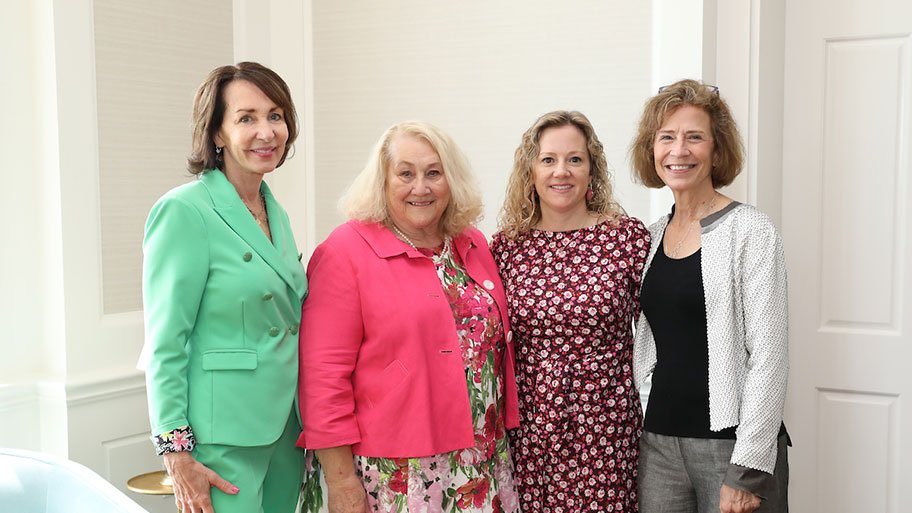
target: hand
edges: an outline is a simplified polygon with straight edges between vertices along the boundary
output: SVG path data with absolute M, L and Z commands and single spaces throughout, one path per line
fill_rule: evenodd
M 720 513 L 751 513 L 760 507 L 761 503 L 761 499 L 757 496 L 745 491 L 733 488 L 723 484 L 720 491 Z
M 179 511 L 183 513 L 215 513 L 211 501 L 210 488 L 215 487 L 228 494 L 234 495 L 238 493 L 239 489 L 224 479 L 212 470 L 195 460 L 189 451 L 164 454 L 163 458 L 165 467 L 173 482 L 175 502 Z
M 365 490 L 359 478 L 355 475 L 351 475 L 331 482 L 327 482 L 327 504 L 329 513 L 370 513 Z

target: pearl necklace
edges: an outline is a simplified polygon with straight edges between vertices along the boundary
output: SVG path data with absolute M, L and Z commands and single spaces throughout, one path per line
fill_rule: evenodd
M 691 219 L 684 234 L 675 245 L 671 251 L 670 258 L 677 259 L 680 250 L 684 242 L 687 238 L 693 227 L 695 221 L 699 222 L 707 214 L 712 211 L 718 194 L 715 191 L 710 201 L 698 214 L 695 218 Z
M 417 246 L 393 223 L 390 223 L 390 226 L 397 236 L 404 242 L 405 242 L 414 249 L 418 250 Z M 443 247 L 439 255 L 434 258 L 442 258 L 450 253 L 450 238 L 445 236 L 443 246 Z

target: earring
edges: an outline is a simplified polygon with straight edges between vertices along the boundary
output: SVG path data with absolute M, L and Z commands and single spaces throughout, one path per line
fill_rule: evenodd
M 590 183 L 587 190 L 586 195 L 586 200 L 587 202 L 591 202 L 593 200 L 594 194 L 591 183 Z
M 218 156 L 219 155 L 222 153 L 222 147 L 215 146 L 215 152 Z

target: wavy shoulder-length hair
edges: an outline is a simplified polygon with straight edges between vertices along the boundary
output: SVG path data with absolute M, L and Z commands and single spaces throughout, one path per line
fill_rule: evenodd
M 508 183 L 505 200 L 499 219 L 499 229 L 510 239 L 530 230 L 541 218 L 541 205 L 534 183 L 533 168 L 540 151 L 540 137 L 546 129 L 571 125 L 579 129 L 585 137 L 590 163 L 590 183 L 593 193 L 591 199 L 587 199 L 586 204 L 588 211 L 602 218 L 617 218 L 624 212 L 614 198 L 611 176 L 604 149 L 587 117 L 577 111 L 562 111 L 548 112 L 538 118 L 535 122 L 523 135 L 520 144 L 515 152 L 513 168 Z
M 296 110 L 287 84 L 277 73 L 259 63 L 253 62 L 241 62 L 236 65 L 221 66 L 212 70 L 199 87 L 195 95 L 191 125 L 192 131 L 191 152 L 188 158 L 188 170 L 193 174 L 198 174 L 211 169 L 220 168 L 222 164 L 221 155 L 216 153 L 214 139 L 222 124 L 226 107 L 224 96 L 225 87 L 234 80 L 246 80 L 257 87 L 282 110 L 288 131 L 288 138 L 283 155 L 276 167 L 283 164 L 298 134 Z
M 450 137 L 441 129 L 422 121 L 407 121 L 393 125 L 384 132 L 374 147 L 365 166 L 340 201 L 340 210 L 350 219 L 368 222 L 387 222 L 389 218 L 389 208 L 386 197 L 388 170 L 394 157 L 391 152 L 392 144 L 396 138 L 404 136 L 416 137 L 427 141 L 436 152 L 441 162 L 450 193 L 449 203 L 441 218 L 440 228 L 444 236 L 455 236 L 481 219 L 483 207 L 480 190 L 466 158 Z
M 685 104 L 704 110 L 710 118 L 714 150 L 711 179 L 714 189 L 731 184 L 742 170 L 743 162 L 743 145 L 737 125 L 729 107 L 715 86 L 709 86 L 695 80 L 685 79 L 660 89 L 658 93 L 646 102 L 636 135 L 629 150 L 633 176 L 636 181 L 650 188 L 663 188 L 665 184 L 657 173 L 654 152 L 656 135 L 670 115 Z

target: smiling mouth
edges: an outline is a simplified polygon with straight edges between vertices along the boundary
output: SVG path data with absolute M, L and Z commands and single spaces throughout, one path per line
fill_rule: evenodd
M 671 171 L 685 171 L 693 168 L 697 165 L 693 164 L 681 164 L 677 165 L 667 165 L 666 167 Z
M 554 185 L 550 186 L 550 188 L 555 189 L 561 191 L 569 190 L 574 186 L 570 184 L 556 184 L 558 185 Z
M 276 148 L 274 147 L 272 148 L 259 149 L 255 149 L 249 150 L 252 152 L 261 155 L 267 155 L 272 153 L 275 152 Z
M 430 201 L 424 201 L 420 202 L 412 201 L 408 202 L 410 205 L 418 207 L 423 207 L 428 206 L 432 204 L 432 201 L 428 200 Z

